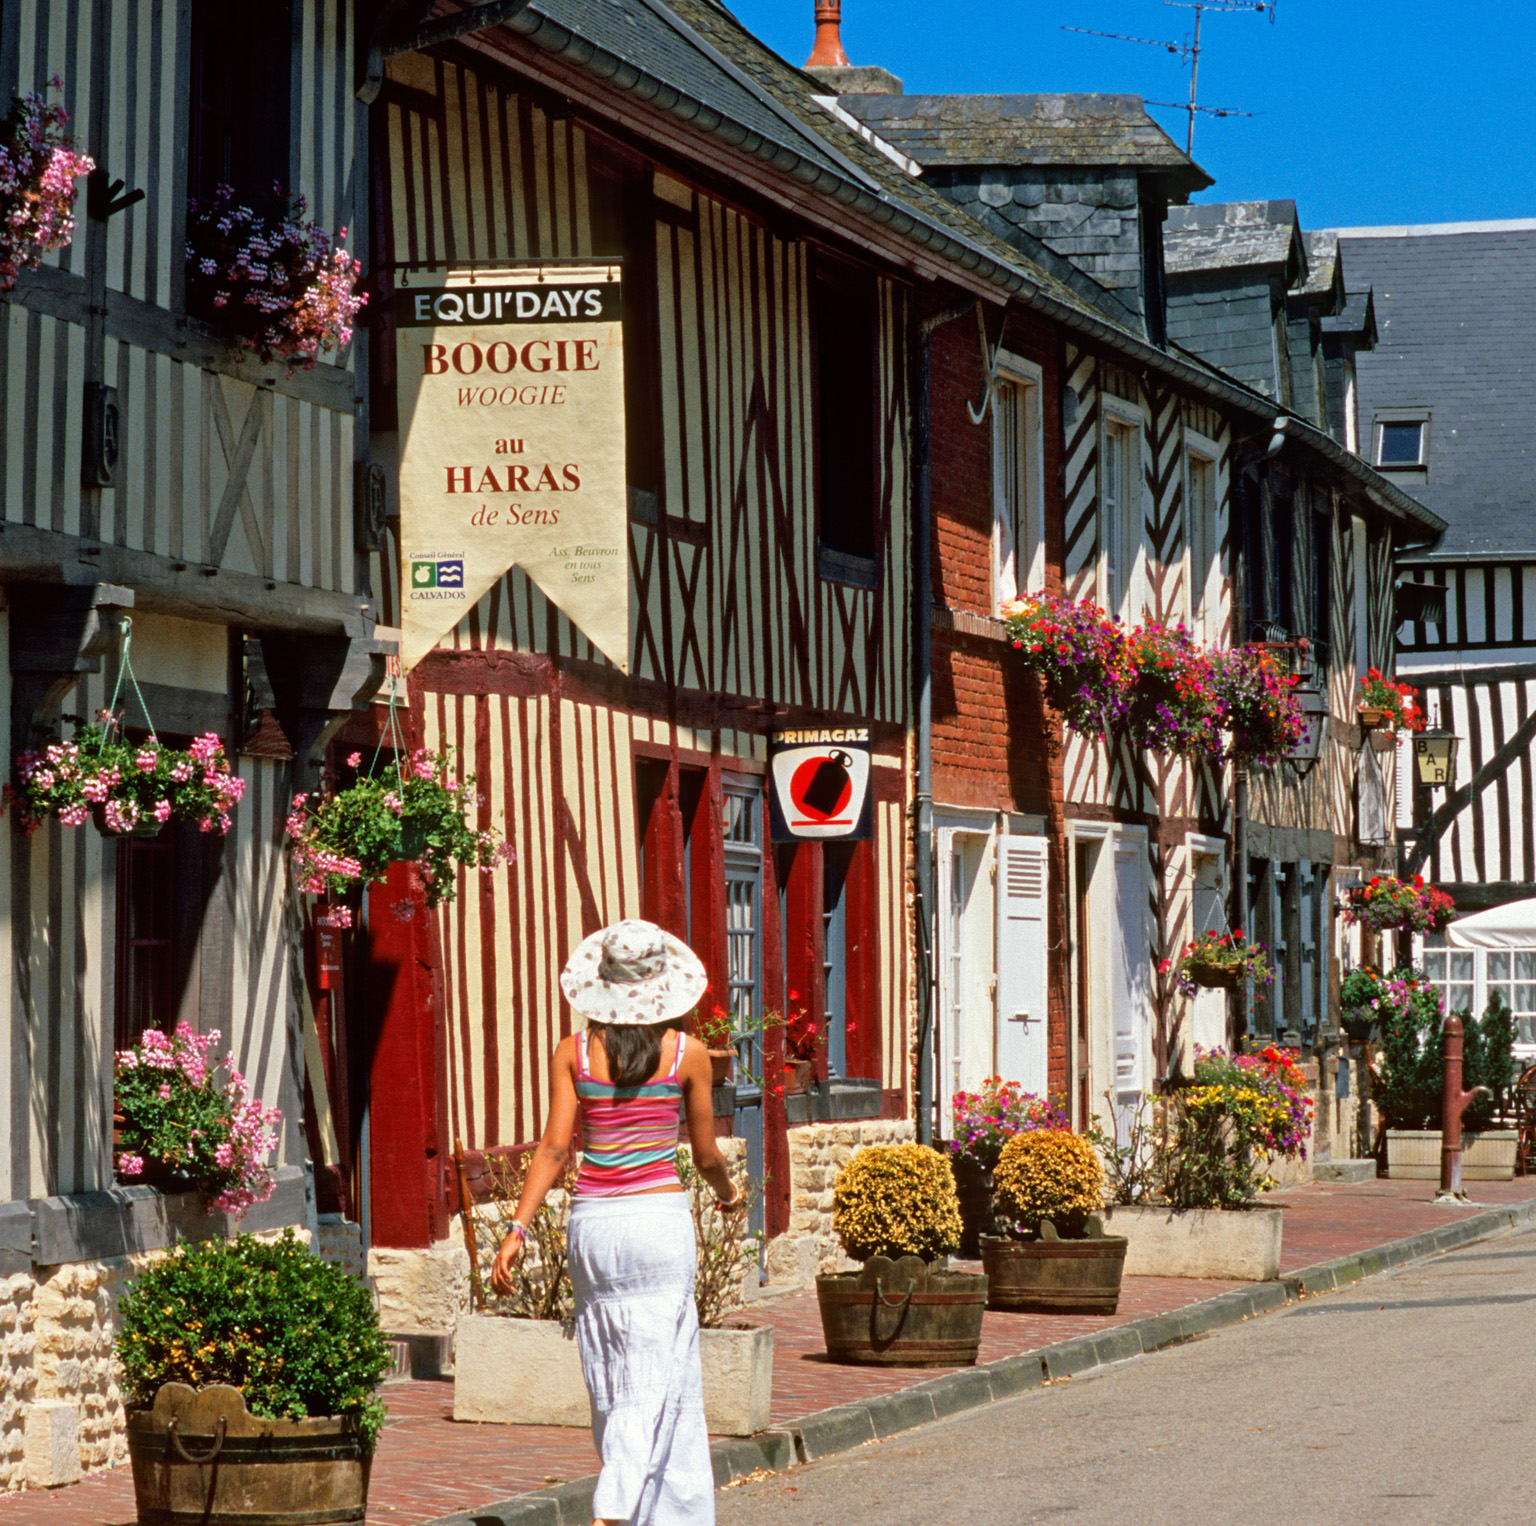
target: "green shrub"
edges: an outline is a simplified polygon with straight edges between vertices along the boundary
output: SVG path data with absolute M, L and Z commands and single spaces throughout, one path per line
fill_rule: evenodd
M 145 1271 L 120 1304 L 116 1348 L 129 1405 L 148 1407 L 162 1383 L 179 1381 L 195 1388 L 224 1383 L 241 1389 L 250 1413 L 268 1420 L 334 1416 L 353 1419 L 371 1450 L 384 1421 L 384 1407 L 375 1395 L 388 1359 L 372 1297 L 359 1281 L 313 1254 L 289 1231 L 279 1240 L 266 1243 L 248 1235 L 181 1246 Z
M 833 1227 L 848 1256 L 861 1262 L 880 1254 L 894 1259 L 911 1254 L 930 1261 L 958 1248 L 961 1234 L 959 1203 L 949 1162 L 935 1150 L 917 1143 L 886 1146 L 869 1146 L 857 1152 L 839 1174 L 834 1185 Z

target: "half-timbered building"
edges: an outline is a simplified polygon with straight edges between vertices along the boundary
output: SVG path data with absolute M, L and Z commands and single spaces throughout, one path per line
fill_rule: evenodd
M 1358 362 L 1362 448 L 1380 470 L 1449 523 L 1444 535 L 1399 550 L 1397 675 L 1421 690 L 1430 726 L 1459 738 L 1454 777 L 1444 785 L 1425 785 L 1406 774 L 1397 801 L 1406 870 L 1421 873 L 1452 896 L 1463 915 L 1536 898 L 1536 819 L 1531 790 L 1536 721 L 1536 598 L 1536 501 L 1533 497 L 1530 442 L 1536 414 L 1529 388 L 1517 384 L 1535 343 L 1536 223 L 1520 221 L 1340 230 L 1337 237 L 1351 272 L 1373 286 L 1382 341 Z M 1426 939 L 1422 961 L 1453 1009 L 1482 1013 L 1496 991 L 1515 1013 L 1520 1052 L 1536 1059 L 1536 937 L 1516 933 L 1499 948 L 1446 949 L 1441 938 Z
M 266 6 L 259 27 L 214 1 L 105 0 L 84 6 L 38 0 L 0 7 L 0 111 L 30 92 L 63 103 L 79 148 L 97 167 L 80 191 L 73 240 L 0 297 L 0 708 L 12 757 L 118 700 L 131 735 L 217 733 L 246 786 L 227 838 L 175 823 L 153 839 L 106 837 L 91 825 L 0 831 L 0 1066 L 0 1264 L 30 1332 L 4 1364 L 0 1485 L 50 1484 L 122 1457 L 121 1406 L 110 1372 L 109 1309 L 135 1254 L 229 1227 L 189 1195 L 113 1181 L 112 1055 L 148 1027 L 212 1029 L 263 1101 L 283 1111 L 276 1193 L 247 1223 L 315 1225 L 304 1124 L 306 1007 L 281 842 L 287 803 L 312 747 L 381 677 L 384 647 L 352 527 L 354 464 L 366 440 L 356 429 L 357 349 L 296 374 L 252 360 L 211 313 L 189 313 L 185 277 L 187 202 L 225 182 L 250 195 L 277 180 L 303 194 L 322 223 L 363 232 L 362 117 L 353 97 L 350 6 L 299 0 Z

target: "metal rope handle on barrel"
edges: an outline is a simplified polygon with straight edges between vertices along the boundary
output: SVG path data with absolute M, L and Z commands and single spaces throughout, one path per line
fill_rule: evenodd
M 875 1281 L 875 1301 L 871 1305 L 871 1337 L 877 1345 L 890 1340 L 894 1340 L 901 1327 L 915 1290 L 916 1282 L 909 1281 L 905 1292 L 900 1299 L 893 1301 L 885 1295 L 878 1276 Z M 876 1324 L 879 1308 L 886 1307 L 900 1310 L 895 1324 L 889 1336 L 882 1338 L 878 1335 Z
M 190 1452 L 177 1431 L 178 1417 L 172 1417 L 168 1423 L 168 1435 L 173 1450 L 182 1461 L 195 1465 L 205 1465 L 215 1460 L 219 1454 L 226 1438 L 227 1428 L 227 1416 L 220 1416 L 217 1422 L 216 1435 L 211 1447 L 201 1455 Z

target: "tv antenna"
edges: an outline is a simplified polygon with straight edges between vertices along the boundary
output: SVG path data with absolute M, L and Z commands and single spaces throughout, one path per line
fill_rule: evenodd
M 1062 27 L 1067 31 L 1161 48 L 1188 64 L 1190 73 L 1189 94 L 1187 103 L 1148 100 L 1146 104 L 1167 107 L 1185 112 L 1187 117 L 1186 153 L 1191 155 L 1196 115 L 1207 115 L 1215 117 L 1250 116 L 1254 114 L 1229 107 L 1210 107 L 1196 103 L 1199 60 L 1202 51 L 1201 34 L 1204 13 L 1266 13 L 1273 25 L 1277 0 L 1163 0 L 1163 4 L 1176 8 L 1194 10 L 1193 30 L 1182 42 L 1151 39 L 1077 27 Z

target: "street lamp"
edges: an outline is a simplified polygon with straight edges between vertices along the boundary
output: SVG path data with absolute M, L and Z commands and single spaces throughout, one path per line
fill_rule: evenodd
M 1442 786 L 1451 784 L 1454 779 L 1459 738 L 1452 732 L 1444 731 L 1418 733 L 1413 741 L 1419 782 L 1427 786 Z
M 1327 698 L 1320 689 L 1305 688 L 1294 691 L 1302 710 L 1303 728 L 1301 735 L 1285 756 L 1298 778 L 1304 778 L 1319 762 L 1328 719 Z

